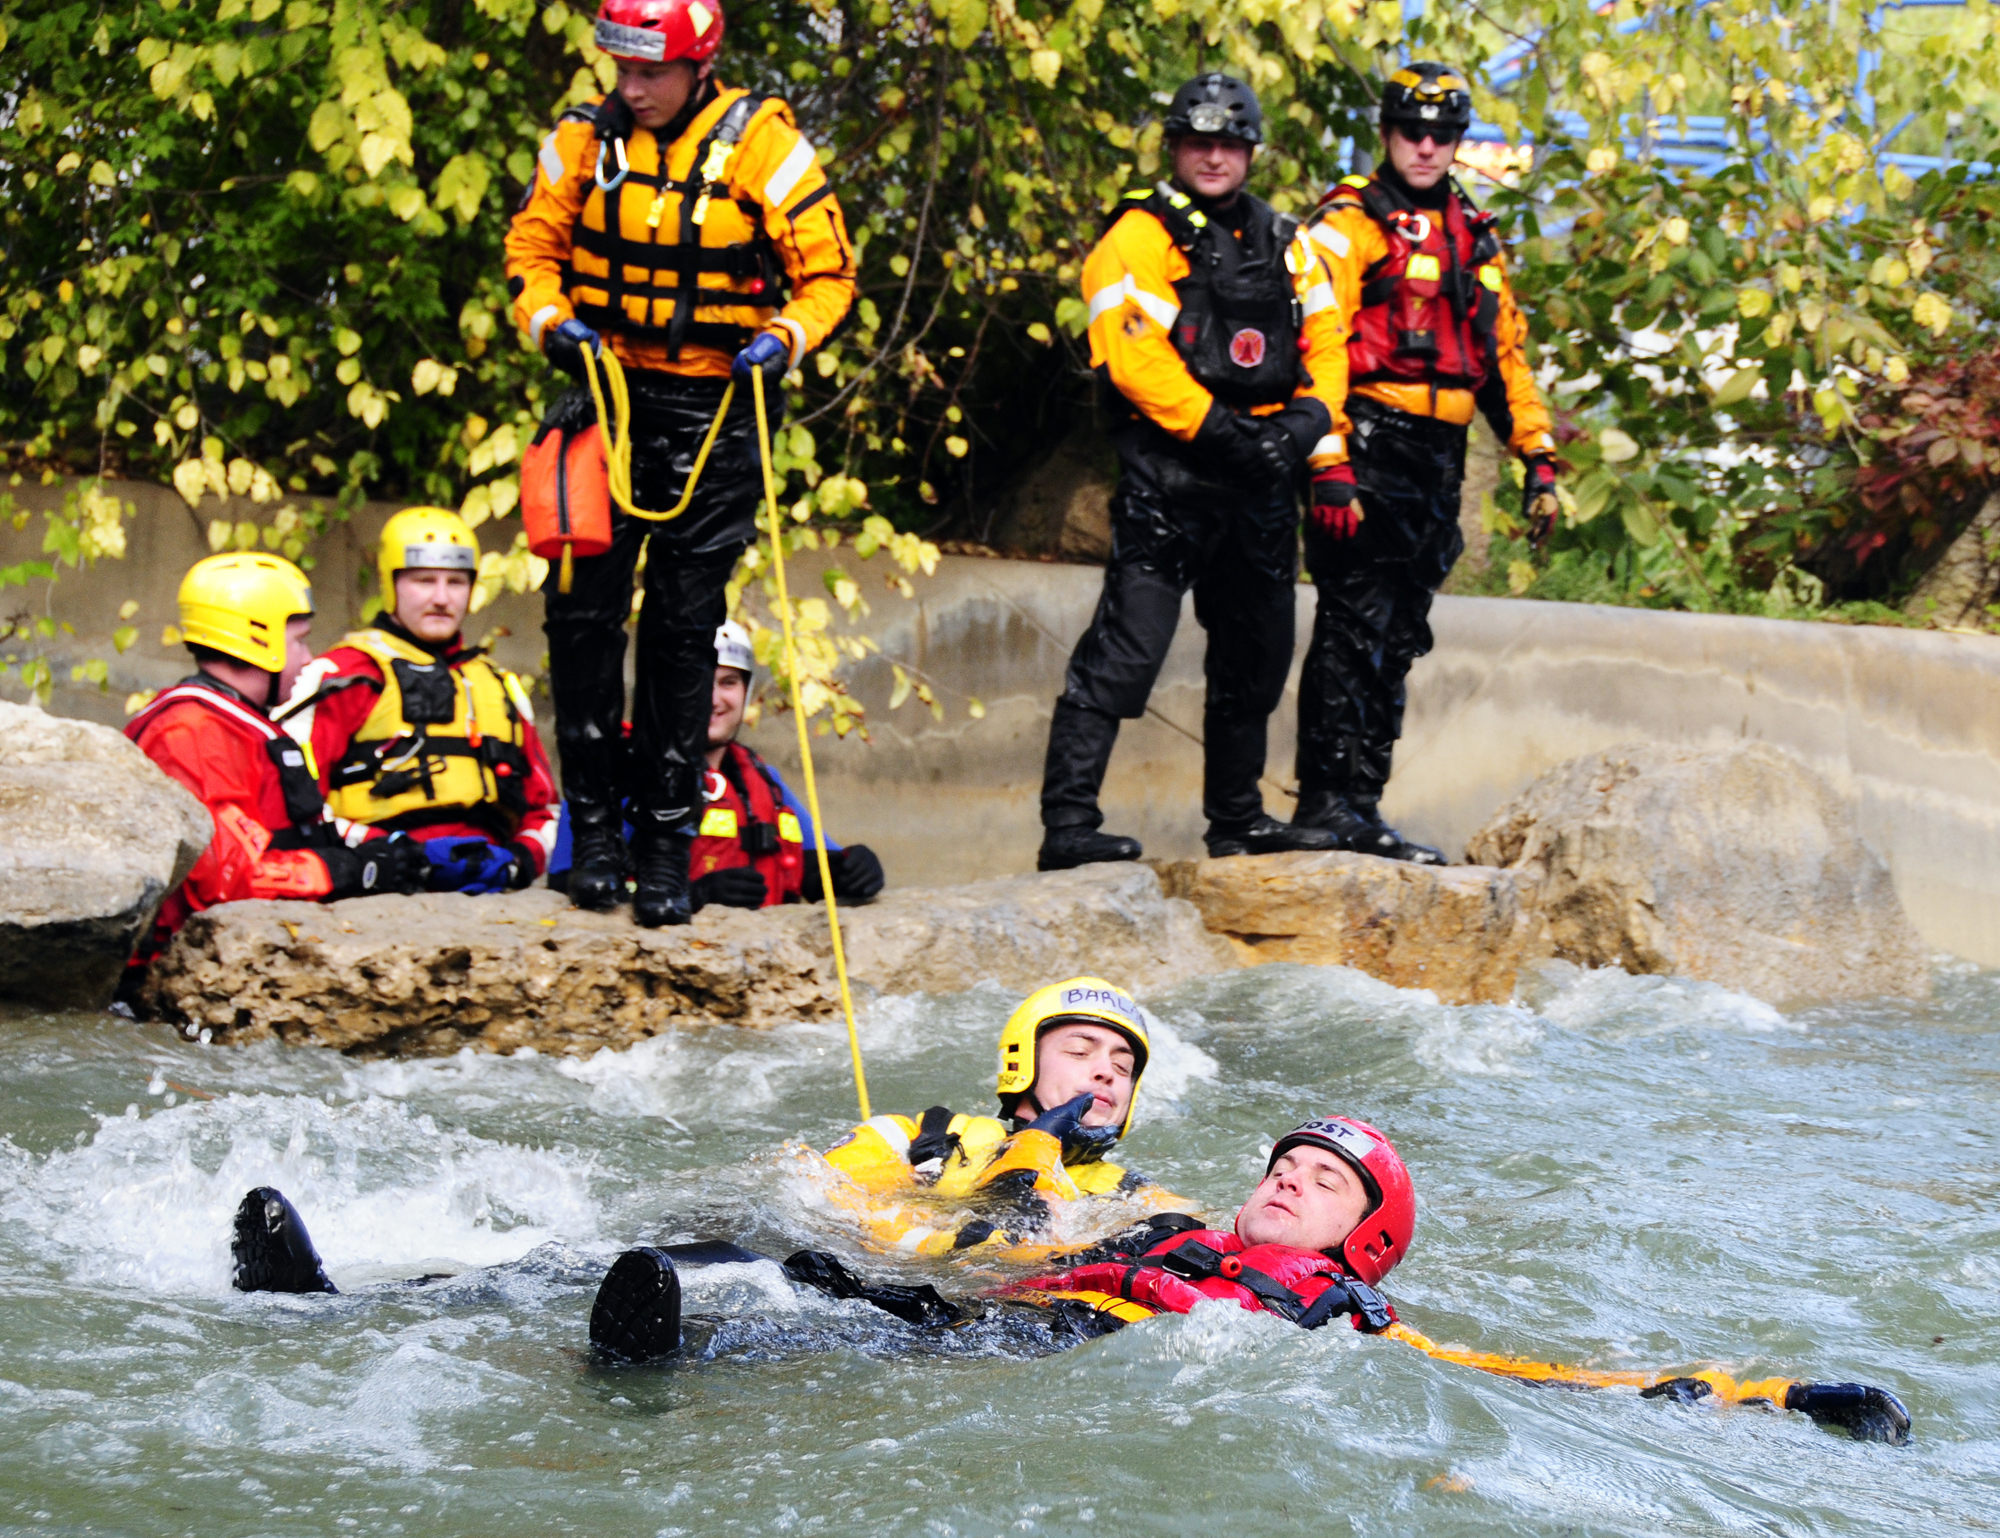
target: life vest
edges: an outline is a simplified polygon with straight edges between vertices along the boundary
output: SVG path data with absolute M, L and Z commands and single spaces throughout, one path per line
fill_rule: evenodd
M 1321 206 L 1321 213 L 1344 207 L 1360 207 L 1382 228 L 1389 251 L 1366 270 L 1349 345 L 1351 383 L 1387 379 L 1478 391 L 1497 371 L 1493 342 L 1502 280 L 1494 214 L 1479 211 L 1453 183 L 1440 210 L 1418 209 L 1401 191 L 1377 179 L 1350 177 L 1338 184 Z
M 335 815 L 373 825 L 428 821 L 447 809 L 497 824 L 495 831 L 511 836 L 525 819 L 531 763 L 524 749 L 532 713 L 518 680 L 474 649 L 443 658 L 380 628 L 349 633 L 338 645 L 365 653 L 380 667 L 380 695 L 338 762 L 326 768 L 327 802 Z M 362 675 L 334 675 L 312 695 L 287 707 L 288 715 L 345 687 L 377 682 Z
M 801 891 L 805 866 L 802 826 L 784 802 L 773 772 L 752 751 L 732 741 L 724 751 L 721 770 L 704 770 L 703 790 L 705 806 L 690 855 L 690 880 L 724 869 L 751 866 L 765 877 L 767 907 L 796 899 Z
M 1305 317 L 1288 266 L 1299 221 L 1276 213 L 1263 201 L 1241 193 L 1248 208 L 1240 237 L 1207 216 L 1188 195 L 1165 182 L 1126 194 L 1111 218 L 1137 207 L 1159 220 L 1187 261 L 1191 271 L 1174 285 L 1181 306 L 1168 336 L 1191 376 L 1226 406 L 1245 408 L 1289 402 L 1301 383 L 1299 342 Z
M 1194 1227 L 1170 1234 L 1135 1258 L 1119 1258 L 1080 1266 L 1055 1276 L 1035 1279 L 1022 1285 L 1055 1298 L 1076 1299 L 1124 1321 L 1159 1313 L 1185 1313 L 1207 1298 L 1234 1301 L 1244 1308 L 1273 1312 L 1308 1329 L 1318 1328 L 1340 1313 L 1352 1314 L 1355 1329 L 1378 1334 L 1396 1322 L 1394 1312 L 1377 1291 L 1346 1275 L 1338 1261 L 1322 1252 L 1271 1244 L 1248 1246 L 1234 1233 Z
M 718 95 L 728 105 L 698 141 L 685 134 L 664 148 L 650 131 L 636 127 L 628 138 L 600 138 L 592 188 L 579 212 L 562 283 L 578 318 L 595 329 L 663 343 L 674 361 L 688 342 L 733 352 L 747 345 L 776 312 L 775 301 L 785 280 L 784 267 L 764 230 L 762 205 L 728 197 L 724 180 L 730 156 L 765 97 L 735 88 Z M 597 119 L 593 108 L 570 108 L 564 119 Z
M 159 715 L 176 704 L 191 703 L 222 716 L 260 738 L 273 767 L 282 802 L 282 821 L 271 821 L 278 808 L 259 808 L 268 829 L 279 833 L 288 823 L 298 834 L 316 836 L 327 830 L 329 811 L 302 747 L 268 718 L 199 674 L 160 693 L 123 728 L 126 736 L 136 744 Z

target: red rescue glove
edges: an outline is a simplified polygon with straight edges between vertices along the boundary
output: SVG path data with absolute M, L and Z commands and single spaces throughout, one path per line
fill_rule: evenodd
M 1537 455 L 1524 459 L 1523 516 L 1528 528 L 1529 541 L 1534 549 L 1540 550 L 1553 531 L 1561 507 L 1556 495 L 1557 473 L 1555 458 L 1547 455 Z
M 1337 539 L 1351 538 L 1356 534 L 1365 514 L 1358 498 L 1358 488 L 1352 464 L 1344 463 L 1315 473 L 1312 480 L 1309 516 L 1314 527 L 1329 537 Z

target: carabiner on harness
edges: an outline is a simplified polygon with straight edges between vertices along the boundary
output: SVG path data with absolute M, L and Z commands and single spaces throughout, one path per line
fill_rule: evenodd
M 619 187 L 629 174 L 629 165 L 624 139 L 615 138 L 609 141 L 609 146 L 615 146 L 618 171 L 615 177 L 607 182 L 604 177 L 607 144 L 600 140 L 594 175 L 597 188 L 607 193 Z

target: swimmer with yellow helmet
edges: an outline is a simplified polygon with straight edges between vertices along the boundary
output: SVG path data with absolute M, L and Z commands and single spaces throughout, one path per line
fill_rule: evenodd
M 885 1113 L 862 1123 L 824 1156 L 841 1179 L 829 1188 L 834 1203 L 860 1220 L 865 1236 L 880 1248 L 933 1256 L 978 1246 L 1020 1250 L 1047 1233 L 1059 1204 L 1091 1198 L 1116 1199 L 1115 1221 L 1129 1221 L 1136 1210 L 1186 1206 L 1179 1198 L 1107 1158 L 1133 1123 L 1138 1090 L 1152 1050 L 1143 1011 L 1127 993 L 1099 977 L 1074 977 L 1036 991 L 1015 1010 L 1002 1029 L 999 1046 L 999 1117 L 962 1114 L 937 1106 L 917 1117 Z
M 396 513 L 383 528 L 376 557 L 383 607 L 374 625 L 349 634 L 303 670 L 279 719 L 304 748 L 335 815 L 405 833 L 423 843 L 433 868 L 430 889 L 474 894 L 522 888 L 545 870 L 554 841 L 559 797 L 526 690 L 515 675 L 494 665 L 483 647 L 466 646 L 462 632 L 478 573 L 481 552 L 472 529 L 457 515 L 443 508 L 415 507 Z

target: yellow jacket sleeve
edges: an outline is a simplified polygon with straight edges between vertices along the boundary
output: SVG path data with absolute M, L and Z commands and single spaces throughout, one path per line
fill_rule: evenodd
M 1345 462 L 1348 457 L 1347 439 L 1353 425 L 1346 410 L 1350 374 L 1348 349 L 1367 269 L 1387 254 L 1387 243 L 1375 221 L 1359 208 L 1338 206 L 1308 223 L 1306 236 L 1320 258 L 1329 288 L 1328 303 L 1313 316 L 1321 325 L 1310 341 L 1307 364 L 1314 377 L 1314 392 L 1327 406 L 1332 421 L 1329 434 L 1315 449 L 1311 461 L 1316 470 Z
M 857 269 L 842 210 L 812 145 L 797 128 L 789 105 L 776 99 L 766 102 L 752 119 L 729 166 L 728 181 L 735 197 L 761 206 L 763 227 L 777 248 L 791 285 L 791 298 L 766 327 L 784 336 L 791 348 L 791 364 L 796 367 L 807 352 L 821 344 L 845 315 L 855 299 Z
M 1105 369 L 1113 386 L 1138 410 L 1181 441 L 1192 441 L 1213 403 L 1213 395 L 1193 379 L 1170 341 L 1170 330 L 1180 311 L 1174 284 L 1188 275 L 1188 263 L 1160 221 L 1142 209 L 1129 209 L 1109 230 L 1087 258 L 1082 275 L 1092 367 Z
M 1527 323 L 1515 302 L 1504 251 L 1495 259 L 1502 273 L 1495 330 L 1495 350 L 1509 421 L 1492 423 L 1507 439 L 1507 448 L 1521 456 L 1555 453 L 1549 413 L 1536 385 L 1526 357 Z
M 909 1159 L 910 1144 L 920 1128 L 915 1119 L 900 1115 L 879 1115 L 854 1127 L 848 1136 L 825 1153 L 826 1162 L 862 1189 L 875 1194 L 886 1194 L 914 1186 L 915 1178 Z
M 563 290 L 563 271 L 571 253 L 574 225 L 593 180 L 597 140 L 594 125 L 587 121 L 563 120 L 543 139 L 525 202 L 512 221 L 504 243 L 505 265 L 517 324 L 538 349 L 547 330 L 573 317 L 574 311 Z

